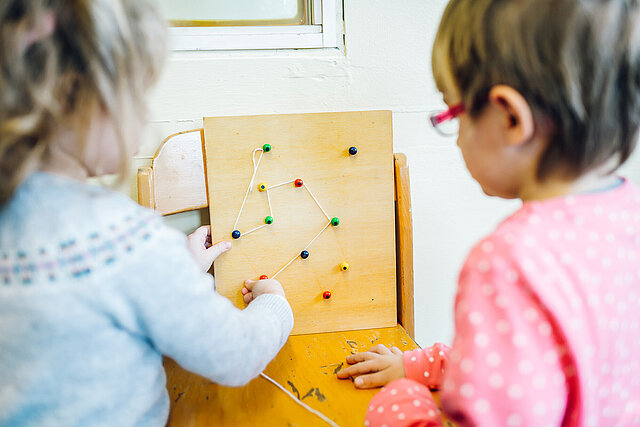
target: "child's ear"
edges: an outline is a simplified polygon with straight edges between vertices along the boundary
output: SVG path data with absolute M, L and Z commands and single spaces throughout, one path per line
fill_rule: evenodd
M 526 99 L 516 90 L 509 86 L 503 85 L 496 85 L 489 91 L 489 103 L 495 107 L 503 114 L 507 140 L 510 145 L 521 145 L 527 142 L 534 136 L 535 130 L 535 124 L 532 111 Z

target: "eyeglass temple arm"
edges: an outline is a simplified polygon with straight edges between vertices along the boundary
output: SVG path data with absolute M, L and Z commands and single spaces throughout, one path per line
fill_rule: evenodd
M 441 123 L 454 118 L 458 115 L 464 110 L 464 106 L 462 104 L 458 104 L 443 112 L 436 115 L 430 117 L 430 120 L 434 127 Z

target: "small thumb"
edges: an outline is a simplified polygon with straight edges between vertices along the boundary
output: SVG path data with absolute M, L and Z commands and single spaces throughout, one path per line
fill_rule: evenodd
M 227 251 L 231 248 L 231 242 L 226 241 L 222 241 L 206 249 L 205 253 L 207 257 L 212 263 L 223 253 Z
M 252 291 L 254 286 L 257 282 L 252 280 L 248 279 L 245 281 L 245 287 L 251 291 Z
M 201 226 L 194 231 L 190 237 L 194 240 L 200 244 L 204 245 L 205 242 L 209 233 L 209 227 L 207 226 Z

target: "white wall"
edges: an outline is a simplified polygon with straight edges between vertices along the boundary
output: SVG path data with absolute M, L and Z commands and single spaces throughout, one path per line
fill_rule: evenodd
M 446 0 L 344 0 L 344 11 L 346 51 L 212 52 L 174 53 L 152 98 L 152 121 L 145 144 L 135 165 L 147 164 L 163 138 L 178 131 L 201 127 L 203 116 L 388 109 L 393 111 L 394 151 L 407 153 L 410 164 L 414 227 L 416 331 L 418 342 L 424 346 L 436 341 L 450 342 L 453 334 L 452 310 L 458 271 L 467 253 L 475 241 L 492 230 L 499 221 L 520 205 L 516 203 L 487 198 L 467 173 L 454 140 L 442 139 L 427 126 L 427 113 L 443 105 L 432 79 L 430 68 L 430 49 Z M 200 218 L 196 213 L 169 218 L 170 223 L 187 232 L 196 227 Z M 135 194 L 134 182 L 130 191 Z

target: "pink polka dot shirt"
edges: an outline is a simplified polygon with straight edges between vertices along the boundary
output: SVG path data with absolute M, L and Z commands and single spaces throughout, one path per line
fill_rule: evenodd
M 609 191 L 528 202 L 472 250 L 461 271 L 455 307 L 456 335 L 451 350 L 439 344 L 427 349 L 404 353 L 406 378 L 389 383 L 371 402 L 365 424 L 373 426 L 391 425 L 432 426 L 442 425 L 442 421 L 428 389 L 439 389 L 443 412 L 460 425 L 511 426 L 640 426 L 640 189 L 624 180 L 618 187 Z

